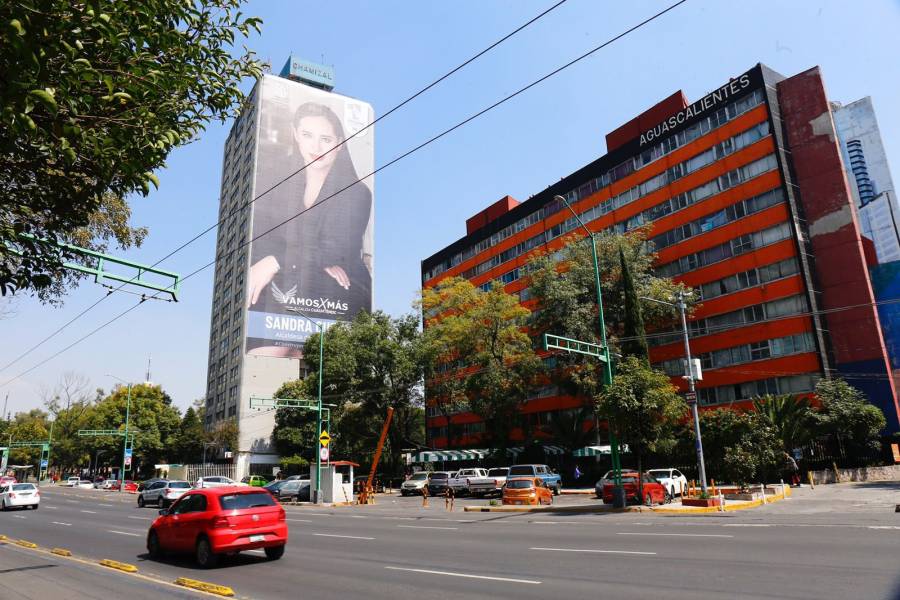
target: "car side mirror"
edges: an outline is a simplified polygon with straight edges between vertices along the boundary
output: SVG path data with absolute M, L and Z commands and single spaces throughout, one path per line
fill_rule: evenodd
M 161 516 L 166 516 L 169 514 L 169 510 L 167 509 L 160 509 L 157 513 Z

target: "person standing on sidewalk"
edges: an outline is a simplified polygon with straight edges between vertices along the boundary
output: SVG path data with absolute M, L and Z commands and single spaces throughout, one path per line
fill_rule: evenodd
M 455 496 L 454 490 L 449 484 L 445 493 L 445 509 L 451 512 L 453 511 Z

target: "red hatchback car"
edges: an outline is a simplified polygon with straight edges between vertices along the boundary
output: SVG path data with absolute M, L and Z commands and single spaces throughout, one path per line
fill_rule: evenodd
M 216 566 L 221 555 L 262 548 L 269 559 L 277 560 L 283 555 L 288 536 L 284 509 L 277 503 L 269 492 L 261 488 L 230 486 L 196 489 L 185 494 L 169 509 L 159 511 L 160 515 L 151 525 L 147 538 L 147 550 L 152 559 L 167 553 L 193 553 L 199 566 L 206 568 Z
M 643 489 L 643 504 L 650 506 L 655 503 L 659 504 L 663 504 L 667 502 L 667 492 L 664 486 L 658 482 L 655 478 L 647 473 L 644 473 L 642 485 Z M 642 503 L 638 493 L 637 472 L 631 472 L 622 474 L 622 486 L 625 490 L 627 502 Z M 608 482 L 603 487 L 603 502 L 610 505 L 613 501 L 613 497 L 612 499 L 614 483 Z

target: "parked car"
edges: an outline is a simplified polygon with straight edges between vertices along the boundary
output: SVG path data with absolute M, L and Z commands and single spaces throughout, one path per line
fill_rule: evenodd
M 7 484 L 13 483 L 17 483 L 17 479 L 15 477 L 11 476 L 4 476 L 0 477 L 0 487 L 1 487 Z
M 664 504 L 667 500 L 667 491 L 664 486 L 648 473 L 645 472 L 642 479 L 643 499 L 638 495 L 638 477 L 636 473 L 623 474 L 622 481 L 622 486 L 625 490 L 626 502 L 642 503 L 648 506 L 655 504 Z M 603 489 L 603 502 L 609 504 L 613 503 L 612 492 L 614 486 L 613 482 L 608 482 Z
M 76 487 L 80 481 L 80 477 L 69 477 L 66 481 L 65 485 L 69 487 Z
M 431 473 L 427 487 L 429 496 L 444 495 L 449 485 L 450 478 L 454 476 L 455 472 L 449 471 L 436 471 Z
M 207 477 L 202 477 L 197 480 L 194 485 L 195 488 L 207 488 L 211 487 L 234 486 L 239 484 L 230 478 L 223 476 L 209 476 Z
M 553 490 L 539 477 L 511 477 L 507 481 L 502 490 L 502 504 L 507 505 L 551 505 L 553 501 Z
M 249 486 L 256 487 L 261 487 L 265 486 L 268 482 L 268 480 L 261 476 L 257 475 L 253 475 L 249 476 L 242 477 L 241 483 Z
M 153 503 L 165 509 L 191 489 L 190 483 L 186 481 L 180 480 L 171 481 L 167 480 L 163 480 L 152 483 L 148 486 L 139 494 L 137 502 L 139 507 L 143 507 L 147 504 Z
M 280 486 L 274 495 L 279 501 L 298 502 L 308 502 L 310 499 L 311 483 L 309 479 L 298 479 L 285 482 L 284 486 Z
M 412 474 L 410 478 L 405 481 L 401 484 L 401 496 L 416 495 L 421 495 L 423 489 L 428 485 L 430 473 L 423 471 L 419 471 Z
M 487 470 L 483 468 L 463 468 L 456 472 L 448 481 L 448 485 L 453 488 L 454 492 L 457 496 L 468 494 L 469 490 L 469 480 L 477 478 L 483 478 L 487 476 Z
M 37 487 L 31 483 L 20 483 L 10 482 L 0 487 L 0 510 L 5 510 L 15 507 L 24 507 L 36 510 L 39 506 L 40 502 L 40 493 Z
M 108 481 L 106 478 L 97 476 L 93 480 L 93 487 L 96 489 L 103 489 L 104 484 Z
M 136 482 L 129 480 L 125 480 L 125 492 L 132 493 L 136 493 L 138 489 L 138 485 Z M 120 488 L 120 482 L 117 480 L 107 480 L 111 482 L 110 487 L 105 489 L 112 491 L 118 491 Z
M 611 470 L 606 472 L 602 478 L 596 483 L 595 488 L 596 497 L 603 500 L 603 490 L 606 485 L 614 483 L 614 471 Z M 622 470 L 622 476 L 623 478 L 627 476 L 633 477 L 637 477 L 637 472 L 629 469 L 630 470 Z
M 524 464 L 522 465 L 514 465 L 510 467 L 508 475 L 510 479 L 514 477 L 536 477 L 542 479 L 547 486 L 553 491 L 554 495 L 559 495 L 562 487 L 560 475 L 552 471 L 547 465 L 539 464 Z
M 94 485 L 92 481 L 84 479 L 85 480 L 79 480 L 77 484 L 74 487 L 81 489 L 94 489 Z
M 152 524 L 147 535 L 147 549 L 151 558 L 158 558 L 166 553 L 192 553 L 201 568 L 215 567 L 222 554 L 233 554 L 248 550 L 263 549 L 268 559 L 277 560 L 283 555 L 288 538 L 285 511 L 267 491 L 244 486 L 190 489 L 169 509 L 160 510 L 160 515 Z
M 138 491 L 140 492 L 147 488 L 151 484 L 159 481 L 163 481 L 166 479 L 157 477 L 156 478 L 152 478 L 139 483 L 138 486 Z
M 485 477 L 474 478 L 470 479 L 468 485 L 470 494 L 475 497 L 484 497 L 490 495 L 502 495 L 502 489 L 507 480 L 509 470 L 508 466 L 503 468 L 497 468 L 489 469 Z
M 666 489 L 670 499 L 674 499 L 675 495 L 682 495 L 687 487 L 687 478 L 681 472 L 674 468 L 663 468 L 661 469 L 652 469 L 647 472 L 663 485 Z
M 277 481 L 270 482 L 262 487 L 271 493 L 277 498 L 277 491 L 289 481 L 287 480 L 275 480 Z

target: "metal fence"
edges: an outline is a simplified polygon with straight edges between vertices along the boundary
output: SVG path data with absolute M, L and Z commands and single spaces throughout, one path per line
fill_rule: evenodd
M 208 463 L 206 464 L 198 464 L 184 465 L 186 479 L 191 482 L 194 482 L 201 477 L 220 476 L 228 477 L 235 480 L 236 469 L 236 465 L 232 464 L 218 464 Z

